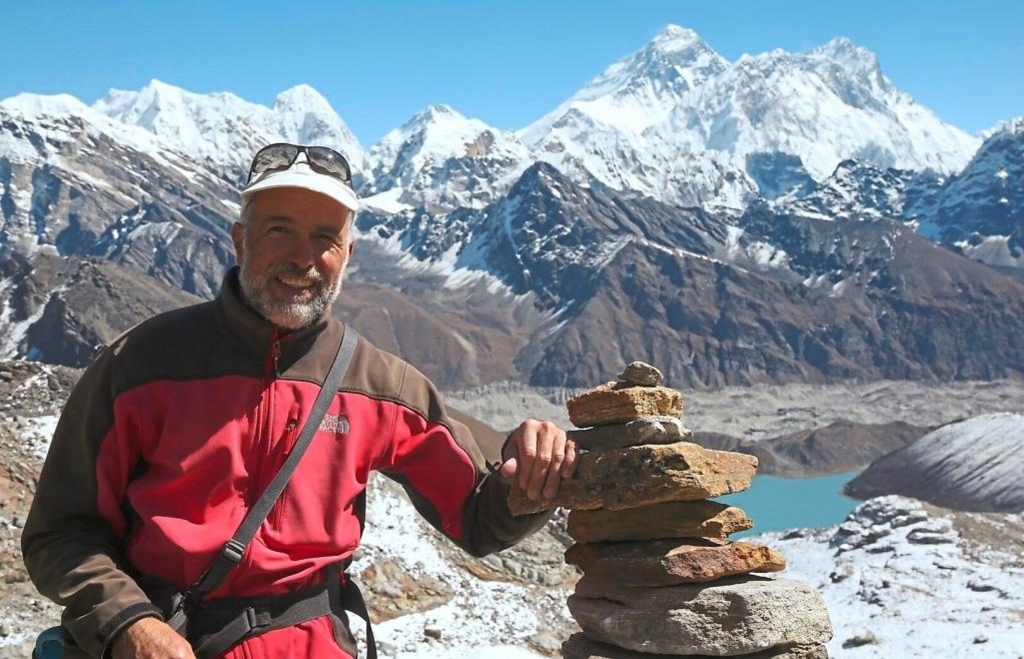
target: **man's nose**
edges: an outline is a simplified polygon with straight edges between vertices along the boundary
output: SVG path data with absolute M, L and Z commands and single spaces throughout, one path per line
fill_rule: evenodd
M 315 265 L 315 253 L 312 241 L 307 236 L 298 236 L 292 241 L 288 255 L 289 261 L 296 266 L 304 270 L 307 270 Z

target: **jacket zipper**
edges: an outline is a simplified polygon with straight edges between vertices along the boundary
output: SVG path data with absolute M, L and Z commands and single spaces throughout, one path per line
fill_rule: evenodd
M 277 375 L 281 350 L 280 339 L 276 327 L 271 337 L 271 343 L 265 369 L 265 380 L 258 412 L 258 429 L 254 443 L 254 460 L 253 469 L 250 479 L 251 484 L 249 490 L 248 503 L 251 508 L 262 493 L 264 462 L 270 450 L 273 430 L 271 423 L 272 409 L 272 394 L 273 382 Z
M 294 448 L 298 437 L 298 429 L 299 423 L 298 419 L 290 418 L 287 423 L 285 435 L 283 441 L 283 451 L 281 461 L 281 465 L 287 460 Z M 278 500 L 272 509 L 272 514 L 270 520 L 270 524 L 271 528 L 278 529 L 281 525 L 285 503 L 288 493 L 287 486 L 282 492 Z

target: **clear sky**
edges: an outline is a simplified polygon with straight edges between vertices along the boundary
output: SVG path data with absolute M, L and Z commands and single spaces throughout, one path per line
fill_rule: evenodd
M 69 93 L 90 104 L 111 88 L 139 89 L 153 78 L 196 92 L 230 91 L 250 101 L 271 105 L 277 93 L 301 82 L 320 90 L 367 148 L 428 104 L 443 103 L 501 129 L 519 129 L 548 112 L 616 60 L 641 48 L 669 23 L 693 29 L 728 60 L 777 48 L 800 53 L 841 35 L 877 53 L 885 76 L 947 122 L 973 133 L 993 126 L 998 121 L 1024 115 L 1024 3 L 1017 0 L 847 0 L 705 1 L 675 0 L 418 0 L 337 0 L 220 2 L 203 0 L 147 1 L 43 0 L 6 3 L 0 13 L 1 99 L 22 92 Z

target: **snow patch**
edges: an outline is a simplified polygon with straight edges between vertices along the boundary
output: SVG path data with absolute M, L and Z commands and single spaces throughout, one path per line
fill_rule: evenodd
M 59 419 L 59 415 L 53 414 L 28 419 L 25 423 L 22 436 L 32 453 L 44 460 L 47 453 Z M 40 383 L 36 383 L 36 386 L 46 386 L 45 379 Z M 31 380 L 25 382 L 26 387 Z M 36 376 L 32 380 L 40 377 Z
M 524 641 L 552 621 L 539 621 L 530 604 L 536 597 L 536 592 L 513 583 L 492 582 L 476 579 L 444 558 L 439 550 L 437 534 L 431 531 L 404 496 L 395 496 L 381 486 L 382 477 L 374 474 L 368 494 L 366 526 L 360 551 L 350 570 L 357 575 L 376 561 L 393 560 L 402 563 L 412 577 L 428 575 L 448 585 L 454 594 L 449 601 L 433 609 L 406 615 L 374 625 L 374 632 L 381 649 L 394 648 L 393 652 L 382 652 L 382 656 L 397 659 L 439 659 L 489 657 L 503 657 L 509 659 L 541 659 L 542 656 L 523 649 Z M 426 627 L 436 627 L 442 631 L 442 639 L 434 640 L 424 636 Z M 554 590 L 545 596 L 561 600 L 565 594 Z M 564 618 L 569 615 L 563 601 L 558 601 Z
M 825 599 L 836 634 L 828 645 L 829 657 L 867 659 L 954 657 L 1018 658 L 1024 653 L 1020 614 L 1024 607 L 1024 570 L 1020 558 L 995 549 L 988 550 L 982 562 L 968 554 L 964 542 L 948 518 L 929 513 L 920 501 L 889 495 L 865 501 L 839 527 L 759 534 L 745 539 L 770 546 L 785 555 L 788 567 L 779 576 L 803 581 L 819 590 Z M 852 647 L 851 638 L 871 633 L 877 642 Z M 1009 517 L 1020 523 L 1020 515 Z
M 993 235 L 985 238 L 977 245 L 965 240 L 954 243 L 968 258 L 985 263 L 992 266 L 999 266 L 1015 268 L 1024 268 L 1024 253 L 1019 249 L 1015 250 L 1010 247 L 1011 236 Z

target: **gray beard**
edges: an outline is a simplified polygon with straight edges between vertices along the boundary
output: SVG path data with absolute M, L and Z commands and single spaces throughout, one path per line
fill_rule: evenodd
M 296 269 L 285 264 L 280 264 L 260 273 L 254 273 L 247 265 L 247 260 L 243 259 L 240 265 L 239 281 L 243 298 L 257 313 L 276 326 L 290 330 L 299 330 L 313 325 L 325 317 L 341 291 L 344 271 L 339 272 L 335 281 L 327 283 L 318 271 L 309 272 Z M 269 292 L 269 284 L 279 274 L 290 274 L 298 276 L 311 276 L 317 279 L 312 300 L 304 302 L 282 302 L 274 299 Z

